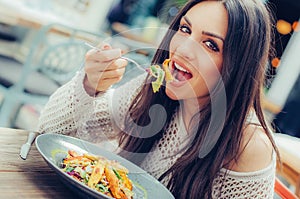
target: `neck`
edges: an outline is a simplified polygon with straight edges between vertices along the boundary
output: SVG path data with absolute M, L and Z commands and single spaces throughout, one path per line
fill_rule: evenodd
M 195 114 L 198 113 L 202 106 L 205 104 L 206 100 L 207 99 L 200 99 L 195 98 L 191 99 L 186 99 L 182 101 L 181 102 L 182 111 L 182 115 L 185 127 L 188 130 L 192 119 Z

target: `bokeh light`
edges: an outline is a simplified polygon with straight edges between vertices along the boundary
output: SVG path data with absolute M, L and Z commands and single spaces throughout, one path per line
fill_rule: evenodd
M 276 57 L 272 59 L 271 64 L 273 67 L 277 68 L 280 64 L 280 59 L 277 57 Z
M 290 23 L 284 20 L 281 19 L 277 21 L 276 27 L 278 32 L 283 35 L 289 34 L 292 30 L 292 27 Z
M 295 21 L 294 23 L 293 21 L 292 28 L 294 32 L 298 32 L 300 30 L 300 26 L 298 21 Z

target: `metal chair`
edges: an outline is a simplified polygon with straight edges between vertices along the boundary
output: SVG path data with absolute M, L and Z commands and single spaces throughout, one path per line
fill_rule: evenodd
M 277 195 L 278 196 L 282 199 L 299 199 L 292 191 L 279 180 L 279 178 L 276 178 L 275 180 L 275 184 L 274 191 Z
M 295 187 L 295 193 L 299 198 L 300 196 L 300 157 L 299 153 L 300 149 L 300 140 L 299 138 L 287 135 L 288 134 L 275 133 L 274 136 L 276 142 L 281 156 L 281 160 L 282 164 L 278 164 L 277 170 L 277 174 L 282 177 L 286 179 L 289 184 Z
M 91 33 L 83 30 L 76 29 L 59 24 L 50 24 L 40 28 L 35 34 L 25 60 L 24 64 L 19 67 L 17 66 L 12 67 L 8 66 L 0 66 L 1 75 L 0 76 L 0 91 L 4 97 L 0 108 L 0 126 L 5 127 L 13 127 L 15 118 L 17 117 L 19 107 L 24 104 L 45 104 L 52 93 L 59 87 L 67 81 L 79 70 L 83 63 L 85 54 L 88 49 L 83 43 L 86 42 L 98 43 L 108 35 Z

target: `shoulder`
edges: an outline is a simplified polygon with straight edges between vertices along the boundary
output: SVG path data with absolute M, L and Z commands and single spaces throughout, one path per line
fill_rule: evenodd
M 273 146 L 265 131 L 261 126 L 254 124 L 248 124 L 245 128 L 243 132 L 243 136 L 241 142 L 240 150 L 239 155 L 235 161 L 229 166 L 231 166 L 230 170 L 241 172 L 248 172 L 257 171 L 265 168 L 271 164 L 272 160 Z

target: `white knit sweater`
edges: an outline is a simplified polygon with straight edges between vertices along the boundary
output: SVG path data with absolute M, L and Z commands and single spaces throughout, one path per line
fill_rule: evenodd
M 41 113 L 39 124 L 39 132 L 51 132 L 64 134 L 78 137 L 96 143 L 112 150 L 117 146 L 116 140 L 114 139 L 116 134 L 114 129 L 119 128 L 123 129 L 123 120 L 131 101 L 138 91 L 146 76 L 142 75 L 119 87 L 111 90 L 94 98 L 89 96 L 85 91 L 82 85 L 84 73 L 81 71 L 68 83 L 60 88 L 51 96 L 49 101 Z M 221 169 L 219 175 L 214 181 L 213 198 L 260 198 L 269 199 L 273 199 L 276 162 L 276 158 L 274 154 L 273 160 L 269 166 L 259 171 L 244 173 Z M 168 129 L 161 140 L 157 143 L 153 152 L 149 153 L 140 166 L 152 175 L 157 178 L 171 166 L 182 153 L 181 150 L 185 145 L 187 140 L 186 137 L 187 133 L 180 113 L 174 115 Z M 222 177 L 227 172 L 225 184 Z M 223 186 L 221 195 L 218 191 L 221 185 Z

